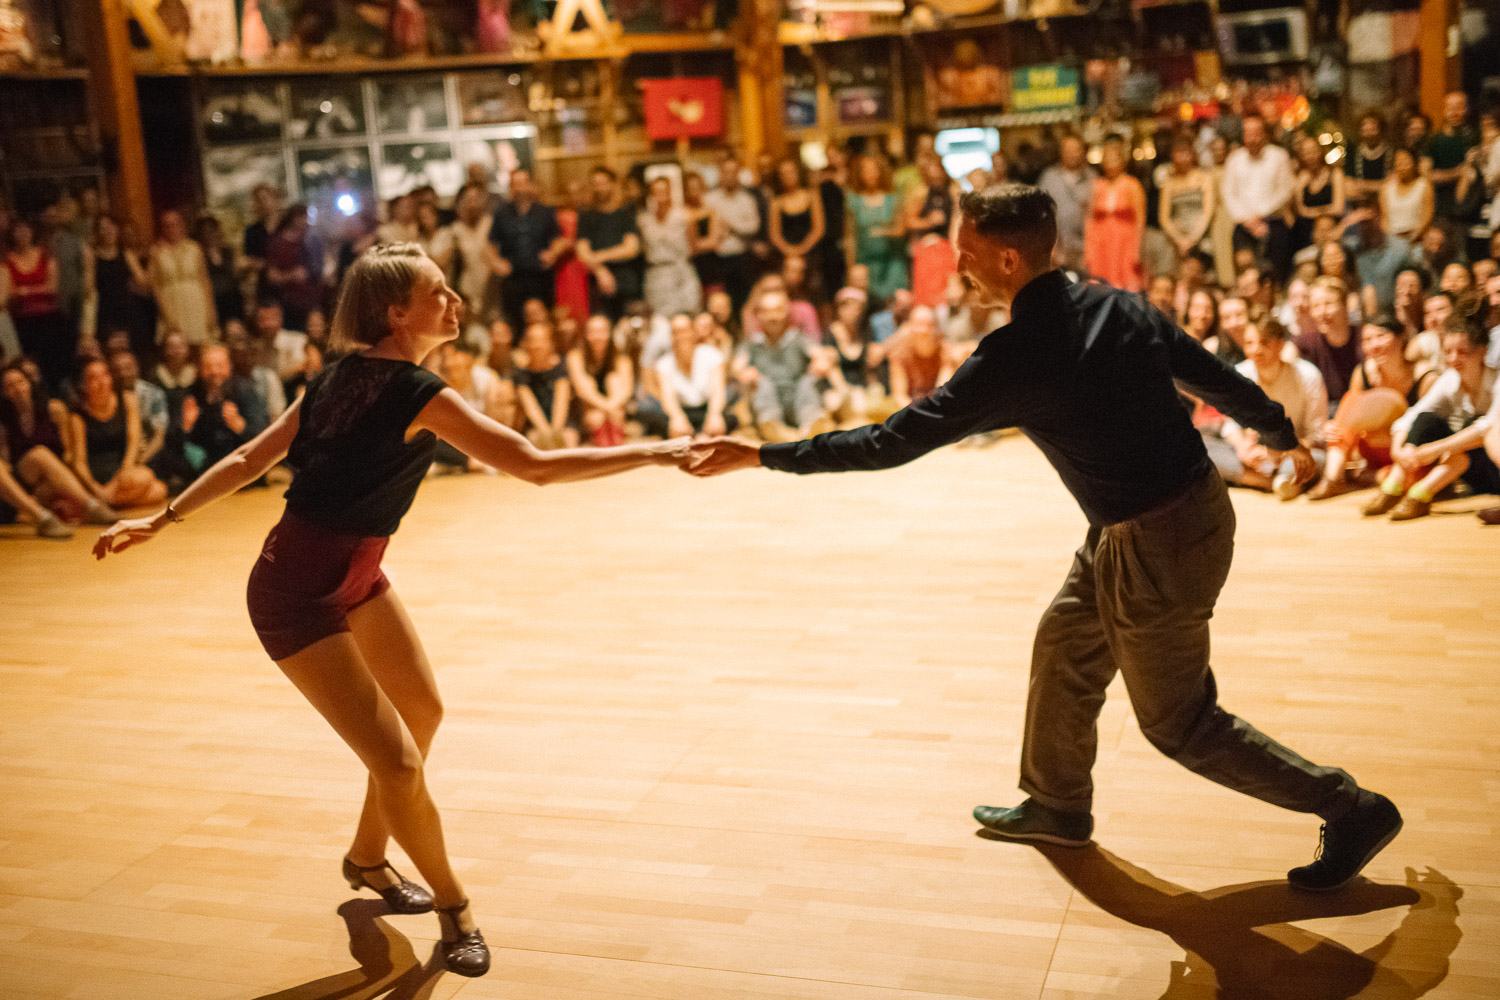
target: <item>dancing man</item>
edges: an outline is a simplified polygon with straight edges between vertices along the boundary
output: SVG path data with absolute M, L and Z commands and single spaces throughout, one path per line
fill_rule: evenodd
M 251 621 L 266 652 L 366 765 L 369 773 L 366 801 L 343 872 L 351 887 L 376 890 L 396 913 L 438 912 L 445 965 L 459 975 L 480 976 L 489 969 L 489 952 L 449 863 L 438 813 L 425 784 L 424 762 L 443 711 L 430 664 L 409 617 L 380 567 L 381 558 L 434 458 L 439 437 L 481 462 L 537 485 L 599 477 L 654 464 L 680 464 L 689 456 L 681 441 L 602 449 L 539 451 L 520 435 L 470 408 L 458 393 L 419 363 L 440 345 L 458 337 L 461 299 L 417 244 L 386 244 L 367 251 L 348 272 L 331 330 L 334 352 L 346 355 L 323 371 L 272 426 L 216 464 L 156 516 L 119 522 L 102 534 L 94 549 L 97 559 L 148 540 L 166 527 L 255 481 L 288 454 L 297 471 L 280 522 L 271 530 L 249 579 L 248 598 Z M 385 859 L 387 840 L 393 836 L 431 887 L 430 891 L 400 875 Z
M 1401 816 L 1389 799 L 1359 787 L 1344 770 L 1315 765 L 1220 707 L 1209 661 L 1209 620 L 1231 563 L 1236 515 L 1173 382 L 1258 433 L 1277 459 L 1290 458 L 1302 482 L 1316 469 L 1281 407 L 1138 297 L 1098 283 L 1072 283 L 1051 264 L 1057 229 L 1053 198 L 1029 185 L 1007 184 L 963 195 L 957 243 L 960 272 L 992 304 L 1010 306 L 1011 323 L 989 334 L 947 384 L 878 425 L 761 447 L 725 438 L 695 446 L 689 472 L 705 476 L 758 466 L 799 474 L 892 468 L 973 434 L 1016 426 L 1040 448 L 1085 513 L 1090 526 L 1063 587 L 1041 619 L 1034 644 L 1019 785 L 1029 797 L 1013 808 L 978 806 L 975 820 L 1004 839 L 1082 846 L 1090 842 L 1097 720 L 1112 676 L 1121 671 L 1142 733 L 1162 752 L 1205 778 L 1287 809 L 1316 814 L 1325 822 L 1315 861 L 1287 873 L 1292 885 L 1309 891 L 1330 891 L 1348 882 L 1401 830 Z

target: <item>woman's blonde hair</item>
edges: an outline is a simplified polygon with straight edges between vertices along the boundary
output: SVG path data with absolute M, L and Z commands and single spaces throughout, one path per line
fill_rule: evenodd
M 329 332 L 330 353 L 341 355 L 362 347 L 373 346 L 390 334 L 389 307 L 408 303 L 420 272 L 420 263 L 427 257 L 419 243 L 403 242 L 376 245 L 363 253 L 347 271 Z

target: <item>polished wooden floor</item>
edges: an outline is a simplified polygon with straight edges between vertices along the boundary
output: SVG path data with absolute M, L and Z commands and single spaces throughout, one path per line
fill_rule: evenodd
M 1500 997 L 1500 530 L 1479 527 L 1470 500 L 1411 525 L 1361 522 L 1357 495 L 1317 506 L 1239 494 L 1239 555 L 1216 620 L 1216 663 L 1225 704 L 1313 758 L 1343 766 L 1402 806 L 1408 826 L 1357 887 L 1327 898 L 1290 895 L 1280 875 L 1313 853 L 1318 822 L 1238 796 L 1185 772 L 1146 745 L 1117 686 L 1102 718 L 1096 848 L 1042 851 L 978 838 L 970 807 L 1013 802 L 1030 635 L 1083 533 L 1082 518 L 1031 445 L 1015 438 L 987 451 L 946 451 L 893 473 L 800 479 L 759 472 L 704 483 L 664 470 L 545 490 L 478 475 L 427 482 L 386 561 L 438 667 L 449 710 L 430 765 L 452 850 L 496 955 L 491 975 L 474 981 L 434 973 L 431 916 L 386 916 L 377 900 L 355 901 L 336 871 L 364 788 L 357 762 L 260 652 L 243 611 L 244 579 L 280 501 L 266 490 L 235 497 L 125 557 L 95 565 L 84 536 L 60 545 L 0 529 L 0 994 L 6 1000 L 220 1000 L 403 997 L 538 1000 L 862 1000 Z

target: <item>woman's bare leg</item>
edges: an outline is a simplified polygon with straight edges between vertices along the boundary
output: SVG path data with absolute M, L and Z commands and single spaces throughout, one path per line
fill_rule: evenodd
M 430 663 L 403 604 L 391 589 L 350 611 L 349 621 L 353 635 L 372 677 L 397 711 L 425 761 L 444 711 Z M 389 831 L 380 811 L 375 782 L 371 777 L 359 825 L 348 855 L 352 863 L 365 868 L 385 860 Z M 373 884 L 383 873 L 367 873 Z
M 35 498 L 31 496 L 13 474 L 8 463 L 0 461 L 0 500 L 26 513 L 32 521 L 37 522 L 45 520 L 49 513 Z
M 447 857 L 440 819 L 426 787 L 422 753 L 391 701 L 378 685 L 352 633 L 340 633 L 325 638 L 277 664 L 368 768 L 384 822 L 432 890 L 436 907 L 455 907 L 466 898 L 453 873 Z
M 85 507 L 96 499 L 57 455 L 45 447 L 37 446 L 28 451 L 16 465 L 16 470 L 24 480 L 35 487 L 39 484 L 45 484 L 54 495 L 70 497 Z

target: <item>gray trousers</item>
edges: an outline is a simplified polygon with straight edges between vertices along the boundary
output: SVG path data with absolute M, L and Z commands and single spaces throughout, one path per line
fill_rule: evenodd
M 778 383 L 763 375 L 758 384 L 750 406 L 756 423 L 780 422 L 793 429 L 805 428 L 822 414 L 822 401 L 818 393 L 816 380 L 810 375 L 804 375 L 792 382 Z
M 1220 707 L 1210 659 L 1209 621 L 1230 567 L 1236 521 L 1225 486 L 1211 469 L 1178 497 L 1134 520 L 1090 529 L 1063 586 L 1041 619 L 1034 644 L 1019 787 L 1045 806 L 1077 812 L 1091 811 L 1098 717 L 1114 673 L 1121 672 L 1142 733 L 1157 749 L 1192 771 L 1229 788 L 1291 810 L 1337 819 L 1354 804 L 1358 786 L 1347 772 L 1313 764 Z

